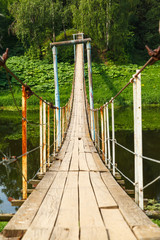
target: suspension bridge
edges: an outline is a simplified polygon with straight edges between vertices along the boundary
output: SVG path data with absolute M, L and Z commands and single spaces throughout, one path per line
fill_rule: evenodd
M 26 132 L 27 119 L 26 112 L 26 102 L 28 97 L 34 94 L 29 87 L 23 84 L 22 119 L 23 135 L 22 139 L 23 143 L 22 150 L 22 156 L 23 204 L 4 229 L 0 239 L 15 239 L 32 240 L 63 239 L 74 240 L 78 239 L 105 240 L 130 240 L 139 239 L 143 240 L 152 239 L 156 240 L 160 239 L 160 229 L 147 217 L 143 211 L 143 203 L 142 168 L 142 158 L 141 141 L 141 133 L 140 114 L 139 109 L 141 109 L 140 102 L 136 100 L 134 111 L 136 112 L 135 120 L 139 127 L 136 133 L 138 143 L 134 153 L 137 166 L 135 182 L 131 181 L 135 187 L 135 203 L 120 186 L 116 181 L 114 177 L 118 171 L 123 174 L 118 168 L 115 161 L 115 154 L 114 149 L 116 143 L 114 129 L 114 98 L 99 109 L 93 109 L 92 72 L 91 68 L 90 47 L 90 39 L 82 39 L 66 42 L 60 44 L 75 44 L 75 70 L 72 91 L 69 101 L 64 107 L 60 108 L 58 98 L 55 106 L 40 98 L 40 148 L 40 168 L 38 171 L 39 178 L 41 175 L 42 181 L 32 179 L 31 183 L 38 184 L 27 199 L 27 186 L 26 163 L 27 159 Z M 84 78 L 84 44 L 88 43 L 88 63 L 90 90 L 90 105 L 88 103 Z M 54 111 L 54 143 L 50 146 L 49 110 Z M 109 126 L 108 105 L 112 104 L 112 138 L 110 137 Z M 57 66 L 56 51 L 56 47 L 59 43 L 54 43 L 53 56 L 54 54 L 55 79 L 57 79 L 56 70 Z M 132 84 L 136 78 L 139 82 L 139 75 L 141 71 L 138 71 L 125 87 L 115 96 L 117 97 L 131 82 Z M 48 144 L 46 144 L 46 105 L 48 105 Z M 3 62 L 2 64 L 11 75 L 12 73 Z M 135 85 L 135 95 L 138 94 L 138 85 Z M 150 159 L 146 159 L 152 161 L 159 163 L 159 160 Z M 54 150 L 54 154 L 50 154 L 52 146 Z M 152 56 L 149 61 L 153 60 Z

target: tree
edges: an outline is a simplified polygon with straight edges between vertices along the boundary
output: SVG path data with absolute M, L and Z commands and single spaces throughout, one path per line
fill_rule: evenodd
M 52 41 L 52 37 L 54 38 L 55 34 L 59 32 L 61 28 L 62 24 L 60 23 L 62 22 L 61 17 L 61 4 L 59 1 L 41 0 L 20 0 L 22 1 L 17 1 L 13 3 L 10 7 L 10 11 L 13 16 L 15 19 L 15 23 L 13 29 L 15 32 L 18 38 L 22 41 L 23 45 L 27 48 L 31 46 L 35 52 L 37 47 L 40 51 L 40 55 L 41 54 L 41 48 L 44 41 L 49 37 Z

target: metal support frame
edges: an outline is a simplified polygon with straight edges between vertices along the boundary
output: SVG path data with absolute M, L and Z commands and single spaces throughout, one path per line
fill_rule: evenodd
M 101 132 L 102 146 L 102 160 L 105 161 L 105 151 L 104 136 L 104 119 L 103 108 L 100 109 L 101 121 Z
M 107 120 L 105 106 L 104 109 L 104 138 L 105 152 L 105 163 L 107 166 L 107 151 L 108 153 L 107 148 L 107 129 L 106 124 L 107 126 Z
M 46 171 L 46 104 L 47 103 L 43 102 L 43 161 L 42 172 L 45 173 Z
M 60 115 L 60 99 L 59 92 L 58 75 L 57 58 L 57 49 L 54 45 L 52 49 L 53 53 L 53 57 L 54 69 L 54 74 L 55 90 L 55 103 L 56 107 L 58 107 L 59 109 L 56 110 L 56 114 L 57 128 L 57 137 L 58 147 L 60 147 L 61 143 L 61 130 Z
M 22 86 L 22 156 L 23 154 L 22 159 L 22 197 L 24 200 L 27 199 L 27 119 L 27 96 L 25 86 Z
M 48 104 L 48 139 L 47 154 L 47 165 L 49 169 L 50 166 L 50 107 Z
M 108 146 L 108 166 L 110 170 L 111 168 L 111 158 L 110 143 L 110 138 L 109 123 L 109 115 L 108 104 L 106 107 L 107 124 L 107 136 L 108 142 L 107 140 Z
M 113 176 L 115 176 L 115 131 L 114 116 L 114 99 L 111 104 L 112 108 L 111 112 L 112 110 L 112 156 L 113 170 Z
M 90 42 L 87 42 L 87 53 L 88 67 L 88 71 L 89 87 L 89 91 L 90 107 L 92 109 L 94 109 L 93 93 L 92 78 L 92 72 L 91 57 L 91 46 Z M 94 113 L 95 112 L 91 111 L 91 128 L 92 140 L 95 141 L 95 132 L 94 127 L 95 129 L 94 122 Z
M 39 114 L 40 120 L 40 173 L 44 172 L 43 171 L 43 119 L 42 121 L 43 110 L 42 105 L 43 107 L 42 103 L 43 105 L 41 98 L 40 101 L 40 114 L 39 112 L 40 116 Z
M 133 92 L 134 112 L 134 150 L 136 154 L 135 157 L 135 201 L 140 207 L 143 210 L 144 205 L 143 200 L 143 160 L 141 156 L 142 156 L 142 115 L 141 96 L 141 74 L 139 74 L 138 77 L 135 78 L 133 82 Z M 138 71 L 139 70 L 135 71 L 138 72 Z

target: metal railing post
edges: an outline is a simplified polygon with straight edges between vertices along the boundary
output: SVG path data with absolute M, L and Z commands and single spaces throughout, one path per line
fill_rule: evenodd
M 106 111 L 104 106 L 104 134 L 105 148 L 105 162 L 107 166 L 107 129 L 106 124 L 107 126 L 106 112 Z
M 43 102 L 43 164 L 42 168 L 44 170 L 42 170 L 44 174 L 46 171 L 46 104 L 47 103 Z
M 109 123 L 109 114 L 108 105 L 107 103 L 106 109 L 107 123 L 107 137 L 108 141 L 107 139 L 108 145 L 108 166 L 110 170 L 111 168 L 111 158 L 110 143 L 110 138 Z
M 53 132 L 54 136 L 54 139 L 53 142 L 54 140 L 53 145 L 53 151 L 55 157 L 56 147 L 56 119 L 55 114 L 56 116 L 55 110 L 54 108 L 54 134 Z
M 141 156 L 142 156 L 142 115 L 141 96 L 141 74 L 139 74 L 138 77 L 135 78 L 133 82 L 133 92 L 134 112 L 134 150 L 136 154 L 135 157 L 135 202 L 139 205 L 142 210 L 143 208 L 143 160 Z M 138 72 L 138 71 L 139 70 L 135 71 Z
M 61 143 L 61 129 L 60 114 L 60 100 L 59 91 L 58 76 L 57 58 L 57 48 L 54 46 L 52 49 L 53 53 L 53 57 L 54 69 L 54 74 L 55 90 L 55 104 L 58 109 L 56 111 L 57 129 L 58 147 L 60 147 Z
M 113 99 L 111 104 L 112 108 L 112 156 L 113 170 L 113 176 L 115 176 L 115 130 L 114 115 L 114 101 Z
M 103 162 L 105 159 L 104 150 L 105 152 L 104 138 L 104 127 L 103 114 L 103 108 L 100 109 L 101 117 L 101 132 L 102 146 L 102 158 Z
M 43 125 L 42 114 L 43 116 L 42 110 L 43 112 L 42 105 L 42 101 L 40 98 L 40 117 L 39 115 L 40 119 L 40 173 L 44 172 L 43 171 Z
M 76 45 L 74 43 L 74 60 L 75 62 L 76 52 Z M 75 40 L 75 34 L 73 34 L 73 40 Z
M 94 109 L 93 93 L 92 78 L 92 73 L 91 58 L 91 46 L 90 42 L 87 42 L 87 52 L 88 68 L 88 72 L 89 86 L 89 90 L 90 104 L 90 108 L 93 109 Z M 95 137 L 94 124 L 94 114 L 92 110 L 91 115 L 91 128 L 92 140 L 95 141 Z
M 22 197 L 23 199 L 27 199 L 27 98 L 25 86 L 22 86 L 22 156 L 23 154 L 22 159 Z
M 50 107 L 48 104 L 48 139 L 47 154 L 47 165 L 49 169 L 50 166 Z
M 100 135 L 99 131 L 100 133 L 99 128 L 99 109 L 97 112 L 97 131 L 98 129 L 97 133 L 98 147 L 99 152 L 100 150 L 100 137 L 99 139 Z

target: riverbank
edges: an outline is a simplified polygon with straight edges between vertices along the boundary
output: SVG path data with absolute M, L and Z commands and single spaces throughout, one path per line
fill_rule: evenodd
M 126 84 L 136 71 L 136 69 L 140 69 L 142 67 L 135 64 L 121 65 L 99 63 L 92 63 L 93 81 L 94 107 L 96 108 L 102 105 L 116 95 L 122 87 Z M 34 61 L 22 56 L 20 57 L 11 57 L 7 62 L 7 66 L 23 81 L 30 86 L 32 90 L 36 92 L 40 96 L 49 101 L 54 103 L 54 79 L 53 64 L 44 61 L 36 60 Z M 160 106 L 160 96 L 159 92 L 160 86 L 160 64 L 156 63 L 155 65 L 149 66 L 142 72 L 142 104 L 145 106 Z M 58 65 L 59 89 L 60 93 L 60 101 L 62 106 L 67 102 L 70 96 L 74 72 L 74 64 L 60 62 Z M 0 109 L 14 109 L 14 103 L 12 94 L 11 94 L 6 75 L 2 68 L 0 68 Z M 132 83 L 115 101 L 115 106 L 131 106 L 133 102 L 133 96 Z M 13 77 L 11 80 L 13 93 L 16 101 L 16 105 L 20 107 L 21 105 L 21 86 Z M 28 101 L 28 105 L 32 108 L 38 108 L 39 100 L 32 96 Z M 87 93 L 88 91 L 88 79 L 87 64 L 85 64 L 85 74 Z

